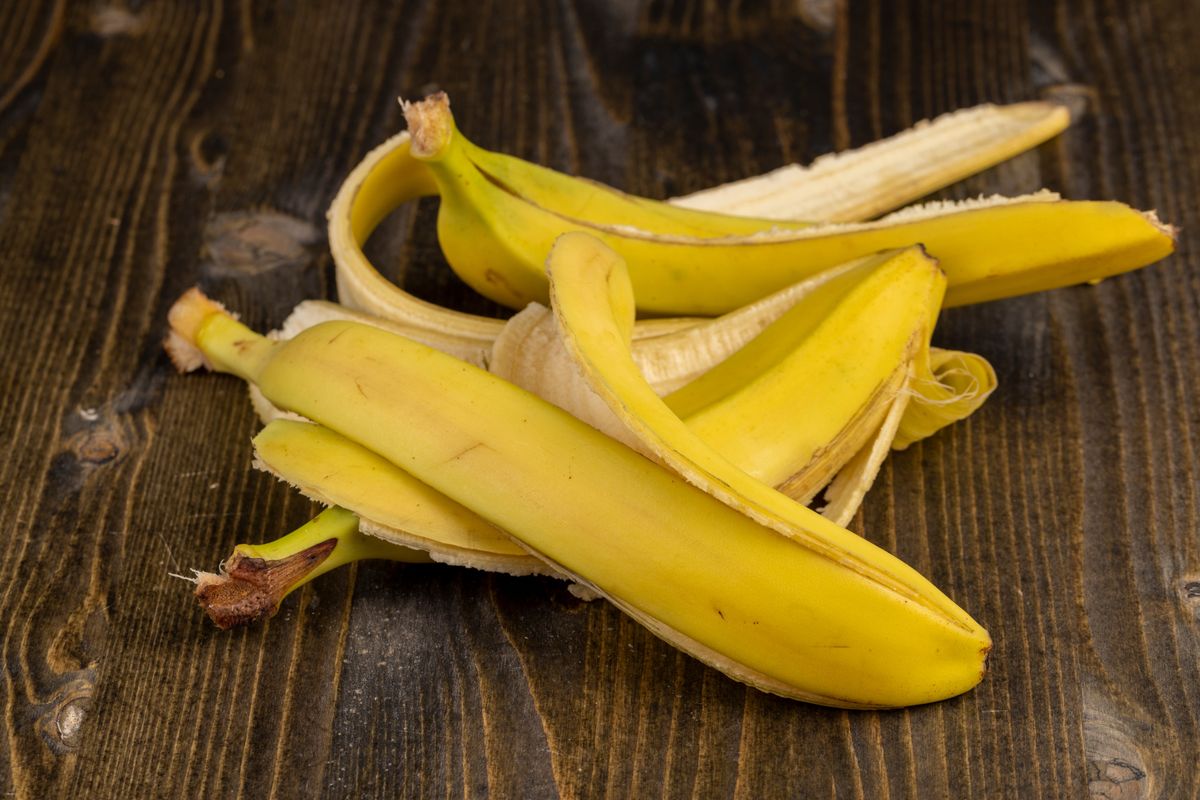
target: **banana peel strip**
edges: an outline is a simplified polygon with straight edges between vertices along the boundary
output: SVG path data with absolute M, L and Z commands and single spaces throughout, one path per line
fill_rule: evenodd
M 908 386 L 912 401 L 901 419 L 892 448 L 902 450 L 923 439 L 931 436 L 943 427 L 966 418 L 976 411 L 997 387 L 997 377 L 991 364 L 981 356 L 972 353 L 931 348 Z
M 889 410 L 874 439 L 851 458 L 825 489 L 826 505 L 819 510 L 821 514 L 840 526 L 849 526 L 878 475 L 883 463 L 893 446 L 901 423 L 912 400 L 911 393 L 900 391 L 893 399 Z M 908 376 L 911 385 L 912 372 Z
M 695 436 L 649 387 L 628 354 L 634 316 L 633 292 L 622 260 L 592 236 L 567 233 L 559 239 L 548 261 L 552 306 L 564 345 L 587 381 L 639 443 L 641 449 L 691 483 L 739 512 L 825 556 L 856 569 L 867 569 L 874 547 L 783 494 L 747 475 Z M 918 574 L 907 567 L 902 573 L 874 575 L 876 579 L 934 613 L 953 619 L 968 629 L 974 625 L 968 616 L 943 594 L 917 595 L 907 586 Z
M 821 515 L 844 528 L 853 519 L 899 432 L 906 410 L 912 406 L 918 375 L 926 374 L 928 384 L 939 386 L 929 364 L 959 363 L 955 357 L 929 359 L 927 347 L 920 347 L 893 374 L 894 383 L 882 389 L 887 404 L 873 436 L 856 452 L 847 456 L 832 451 L 817 459 L 775 491 L 754 479 L 698 438 L 661 400 L 635 365 L 629 339 L 618 338 L 632 328 L 632 317 L 622 320 L 619 293 L 632 292 L 622 260 L 604 245 L 586 234 L 566 234 L 559 240 L 548 262 L 554 312 L 533 306 L 521 314 L 536 315 L 542 368 L 538 373 L 515 376 L 536 380 L 546 399 L 722 499 L 766 524 L 770 524 L 748 510 L 744 500 L 729 500 L 720 492 L 733 485 L 752 496 L 765 497 L 789 511 L 808 503 L 827 483 L 823 469 L 832 461 L 841 465 L 828 487 Z M 592 271 L 592 304 L 610 315 L 592 323 L 607 326 L 603 339 L 608 355 L 597 348 L 584 352 L 572 321 L 585 313 L 576 285 L 589 277 L 584 266 Z M 985 397 L 974 396 L 956 405 L 947 401 L 942 407 L 950 413 L 974 411 Z M 640 404 L 636 412 L 629 407 L 627 399 L 614 387 L 619 385 Z M 598 363 L 619 373 L 610 381 Z M 626 355 L 635 369 L 631 374 L 620 360 Z M 940 296 L 931 301 L 930 315 L 935 316 Z M 948 399 L 954 390 L 947 387 L 939 399 Z M 574 300 L 564 310 L 563 295 Z M 563 294 L 563 285 L 576 290 L 573 294 Z M 624 310 L 633 315 L 631 300 Z M 695 460 L 685 454 L 696 452 Z M 924 427 L 933 432 L 932 422 Z
M 276 418 L 254 437 L 255 467 L 287 483 L 308 498 L 327 506 L 341 506 L 358 515 L 362 531 L 399 545 L 427 552 L 434 561 L 515 575 L 551 574 L 545 564 L 514 543 L 509 536 L 481 517 L 373 452 L 319 424 Z
M 806 166 L 791 164 L 759 176 L 718 186 L 668 201 L 681 207 L 761 218 L 788 220 L 805 219 L 827 222 L 855 222 L 873 218 L 1019 154 L 1049 140 L 1067 128 L 1071 119 L 1067 108 L 1044 102 L 1026 102 L 1002 106 L 988 104 L 952 112 L 918 123 L 902 133 L 855 149 L 822 156 Z

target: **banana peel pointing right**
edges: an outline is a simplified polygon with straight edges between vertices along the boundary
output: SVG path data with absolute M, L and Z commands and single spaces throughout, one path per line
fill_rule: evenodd
M 1049 191 L 1019 198 L 931 204 L 907 209 L 875 222 L 808 226 L 781 223 L 749 233 L 706 236 L 639 229 L 624 218 L 618 223 L 571 215 L 564 202 L 557 207 L 544 207 L 487 172 L 487 159 L 456 129 L 445 94 L 404 105 L 412 140 L 410 155 L 428 165 L 440 196 L 438 238 L 449 263 L 460 277 L 482 295 L 514 308 L 548 300 L 543 262 L 557 236 L 570 231 L 589 232 L 614 250 L 628 263 L 638 309 L 642 313 L 711 315 L 725 313 L 835 265 L 885 250 L 921 244 L 939 260 L 948 278 L 946 305 L 963 305 L 1096 280 L 1156 262 L 1174 250 L 1173 230 L 1153 216 L 1114 202 L 1064 201 Z M 592 183 L 582 182 L 577 193 L 596 191 Z

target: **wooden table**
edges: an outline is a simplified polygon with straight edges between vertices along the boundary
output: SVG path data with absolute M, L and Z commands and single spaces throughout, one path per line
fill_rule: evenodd
M 1200 15 L 1193 0 L 1030 2 L 790 2 L 741 4 L 560 2 L 42 2 L 0 6 L 0 345 L 2 349 L 0 609 L 4 672 L 0 692 L 0 797 L 701 797 L 1200 797 L 1200 398 L 1200 289 L 1191 237 L 1200 226 Z M 606 604 L 576 601 L 561 583 L 440 567 L 367 564 L 328 575 L 290 599 L 269 624 L 223 634 L 204 618 L 175 572 L 214 567 L 237 541 L 274 538 L 308 518 L 314 507 L 247 463 L 256 422 L 240 385 L 224 376 L 175 377 L 159 347 L 169 302 L 197 281 L 260 328 L 277 324 L 300 299 L 335 296 L 322 216 L 341 179 L 371 146 L 403 127 L 396 99 L 448 90 L 462 126 L 480 143 L 653 196 L 670 196 L 886 136 L 928 116 L 981 102 L 1050 98 L 1070 105 L 1078 121 L 1058 140 L 943 193 L 947 198 L 1052 188 L 1072 198 L 1117 198 L 1184 227 L 1178 255 L 1107 283 L 946 312 L 936 341 L 987 356 L 1002 386 L 977 416 L 890 460 L 854 528 L 907 559 L 985 623 L 996 641 L 987 680 L 963 698 L 905 711 L 872 714 L 817 708 L 751 691 L 669 648 Z M 461 309 L 500 313 L 472 296 L 443 266 L 428 203 L 395 219 L 372 247 L 416 293 Z

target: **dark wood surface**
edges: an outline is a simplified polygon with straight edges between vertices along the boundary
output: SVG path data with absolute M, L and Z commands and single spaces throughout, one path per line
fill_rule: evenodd
M 0 798 L 717 797 L 1200 797 L 1200 287 L 1192 238 L 1200 227 L 1200 11 L 1193 0 L 770 2 L 550 2 L 2 2 L 0 6 L 0 528 Z M 944 193 L 950 197 L 1051 187 L 1073 198 L 1119 198 L 1183 226 L 1178 255 L 1105 284 L 946 312 L 936 340 L 988 356 L 1002 385 L 978 416 L 890 460 L 855 527 L 915 565 L 982 621 L 996 639 L 990 674 L 974 692 L 941 704 L 884 714 L 825 710 L 750 691 L 678 653 L 604 603 L 580 603 L 554 580 L 508 578 L 437 566 L 365 565 L 326 576 L 289 600 L 268 625 L 222 634 L 204 619 L 175 573 L 214 565 L 237 541 L 275 538 L 313 513 L 311 505 L 247 464 L 255 419 L 234 379 L 174 376 L 159 348 L 168 303 L 197 281 L 258 326 L 275 325 L 300 298 L 335 295 L 322 215 L 342 177 L 370 147 L 403 126 L 395 98 L 447 89 L 461 124 L 477 142 L 657 197 L 681 193 L 888 135 L 924 117 L 979 102 L 1053 98 L 1071 106 L 1078 120 L 1060 139 Z M 431 205 L 398 215 L 375 246 L 414 291 L 457 307 L 485 312 L 439 261 Z

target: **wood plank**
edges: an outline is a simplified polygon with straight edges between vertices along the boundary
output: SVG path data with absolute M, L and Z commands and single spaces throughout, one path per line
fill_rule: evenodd
M 5 258 L 1 325 L 5 343 L 4 384 L 16 389 L 5 393 L 0 435 L 14 453 L 1 470 L 4 529 L 16 532 L 0 549 L 0 613 L 5 661 L 2 764 L 6 785 L 21 796 L 44 795 L 51 780 L 75 764 L 82 723 L 90 710 L 121 567 L 121 554 L 135 509 L 128 487 L 144 467 L 147 442 L 154 436 L 153 416 L 147 411 L 163 374 L 155 368 L 159 319 L 154 312 L 164 267 L 160 257 L 166 248 L 165 208 L 170 200 L 171 142 L 193 96 L 196 71 L 203 68 L 207 27 L 185 17 L 165 20 L 161 38 L 102 42 L 90 33 L 76 32 L 83 46 L 65 47 L 45 77 L 45 97 L 13 175 L 0 237 Z M 150 59 L 161 71 L 145 81 L 138 68 Z M 132 67 L 138 80 L 110 84 Z M 105 111 L 91 104 L 113 100 Z

